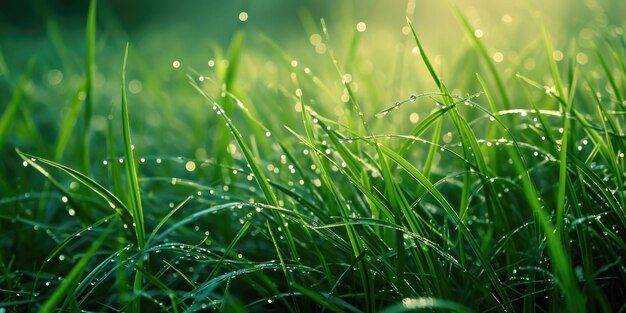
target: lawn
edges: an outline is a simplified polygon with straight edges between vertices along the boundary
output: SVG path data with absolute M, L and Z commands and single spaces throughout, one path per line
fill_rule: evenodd
M 626 61 L 626 4 L 616 0 L 472 1 L 432 3 L 421 1 L 218 1 L 69 1 L 54 3 L 35 1 L 0 5 L 0 145 L 0 312 L 388 312 L 437 311 L 452 312 L 626 312 Z

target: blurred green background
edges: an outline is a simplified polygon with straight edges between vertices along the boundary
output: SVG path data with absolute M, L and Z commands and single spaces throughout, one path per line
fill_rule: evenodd
M 98 1 L 97 26 L 94 127 L 94 141 L 104 138 L 107 123 L 106 118 L 119 103 L 121 62 L 125 43 L 130 43 L 128 85 L 134 125 L 140 145 L 153 153 L 204 156 L 196 147 L 206 145 L 211 139 L 197 134 L 197 130 L 211 124 L 214 117 L 203 113 L 207 107 L 189 84 L 186 74 L 210 76 L 218 86 L 223 74 L 230 44 L 237 32 L 246 33 L 237 80 L 236 95 L 256 107 L 266 125 L 288 126 L 299 127 L 293 99 L 286 96 L 281 100 L 276 94 L 292 93 L 289 67 L 277 63 L 284 58 L 297 60 L 301 68 L 307 67 L 335 92 L 327 102 L 315 89 L 317 101 L 311 105 L 324 113 L 342 113 L 335 110 L 342 91 L 330 59 L 325 54 L 329 47 L 320 47 L 321 19 L 326 21 L 330 35 L 329 45 L 336 53 L 340 66 L 360 84 L 356 94 L 367 94 L 368 102 L 363 104 L 367 117 L 410 95 L 436 90 L 415 52 L 415 44 L 406 24 L 406 16 L 411 19 L 440 75 L 457 95 L 481 91 L 473 73 L 481 71 L 481 65 L 449 2 L 418 0 L 394 1 L 287 1 L 283 0 L 237 1 L 188 0 L 184 1 L 131 1 Z M 20 121 L 4 149 L 4 155 L 12 154 L 15 146 L 38 148 L 43 155 L 49 155 L 44 143 L 53 141 L 73 96 L 83 79 L 85 68 L 85 29 L 88 1 L 69 0 L 61 1 L 30 0 L 26 1 L 3 1 L 0 5 L 0 109 L 4 110 L 22 73 L 31 59 L 36 63 L 24 102 L 34 111 L 32 125 Z M 563 54 L 582 53 L 579 62 L 582 67 L 593 54 L 593 42 L 599 35 L 593 29 L 603 29 L 610 33 L 622 33 L 625 25 L 626 2 L 617 0 L 531 0 L 525 1 L 470 0 L 456 2 L 480 37 L 507 82 L 514 82 L 517 72 L 547 84 L 541 28 L 545 27 L 552 36 L 555 49 Z M 409 111 L 400 123 L 380 125 L 406 131 Z M 159 129 L 164 146 L 150 138 L 155 128 Z M 355 29 L 358 22 L 364 22 L 367 28 L 361 34 Z M 241 12 L 247 12 L 247 20 L 240 21 Z M 105 158 L 104 152 L 95 154 L 98 159 Z M 428 109 L 417 109 L 417 113 L 423 115 Z M 354 45 L 359 48 L 356 52 L 348 50 Z

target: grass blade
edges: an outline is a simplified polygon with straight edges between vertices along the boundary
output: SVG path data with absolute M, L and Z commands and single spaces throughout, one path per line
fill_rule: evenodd
M 475 31 L 465 16 L 459 8 L 455 5 L 453 5 L 453 9 L 465 30 L 467 35 L 477 49 L 479 54 L 487 66 L 490 73 L 496 84 L 496 87 L 504 107 L 506 110 L 510 109 L 510 101 L 504 84 L 500 75 L 497 70 L 484 45 L 475 34 Z
M 109 226 L 96 241 L 91 244 L 90 247 L 83 255 L 72 269 L 62 281 L 58 288 L 53 293 L 44 303 L 39 310 L 40 313 L 54 312 L 61 301 L 73 288 L 85 271 L 88 265 L 88 263 L 109 236 L 111 226 Z
M 68 167 L 49 160 L 28 154 L 22 152 L 18 149 L 15 150 L 22 159 L 32 165 L 35 161 L 40 162 L 52 167 L 60 170 L 71 176 L 79 182 L 100 196 L 108 202 L 109 206 L 115 210 L 119 214 L 128 221 L 131 221 L 130 216 L 130 212 L 124 203 L 109 191 L 95 181 L 81 173 Z M 33 166 L 41 172 L 44 176 L 48 177 L 49 173 L 41 171 L 39 166 Z
M 9 134 L 10 127 L 15 120 L 15 116 L 19 107 L 22 103 L 27 84 L 30 82 L 34 61 L 31 60 L 25 71 L 23 73 L 10 101 L 6 107 L 0 119 L 0 148 L 3 148 L 6 140 Z
M 122 107 L 123 141 L 124 145 L 125 169 L 130 196 L 130 203 L 128 204 L 133 220 L 138 245 L 141 250 L 145 245 L 145 233 L 143 211 L 142 207 L 140 190 L 137 177 L 137 172 L 131 139 L 128 106 L 126 94 L 126 68 L 128 53 L 128 44 L 127 44 L 124 57 L 122 72 L 122 97 L 121 101 Z
M 94 92 L 93 88 L 95 72 L 95 52 L 96 30 L 96 16 L 97 0 L 91 0 L 88 14 L 86 32 L 86 40 L 87 44 L 86 55 L 85 94 L 85 106 L 84 110 L 82 142 L 83 171 L 86 176 L 90 176 L 91 170 L 90 150 L 91 134 L 91 122 L 94 103 Z

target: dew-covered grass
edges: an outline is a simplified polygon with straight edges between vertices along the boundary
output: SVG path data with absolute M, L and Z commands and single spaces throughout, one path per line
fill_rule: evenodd
M 344 14 L 317 17 L 315 9 L 298 11 L 288 39 L 247 25 L 257 18 L 253 9 L 237 8 L 229 38 L 207 43 L 193 38 L 176 42 L 163 29 L 140 35 L 126 31 L 106 5 L 91 0 L 78 39 L 50 16 L 41 48 L 25 58 L 21 52 L 35 46 L 0 32 L 0 147 L 0 312 L 153 312 L 387 312 L 432 311 L 475 312 L 622 312 L 626 310 L 626 170 L 626 63 L 623 5 L 613 1 L 590 1 L 570 6 L 566 1 L 548 0 L 545 7 L 562 6 L 563 12 L 535 10 L 532 3 L 491 7 L 462 4 L 430 8 L 450 25 L 439 27 L 417 1 L 409 0 L 380 19 L 380 5 L 367 1 L 368 15 L 345 4 L 326 4 Z

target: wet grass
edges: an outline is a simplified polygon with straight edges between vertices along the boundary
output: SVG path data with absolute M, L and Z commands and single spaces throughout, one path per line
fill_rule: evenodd
M 593 47 L 584 48 L 564 37 L 570 48 L 558 51 L 547 28 L 538 28 L 543 37 L 502 67 L 502 52 L 493 52 L 461 8 L 451 8 L 468 40 L 460 43 L 458 54 L 437 55 L 422 41 L 421 30 L 407 20 L 398 66 L 389 74 L 390 87 L 366 69 L 370 61 L 364 47 L 365 23 L 346 32 L 347 41 L 336 40 L 324 19 L 317 23 L 305 13 L 301 14 L 307 35 L 317 52 L 310 65 L 265 35 L 239 28 L 227 50 L 216 46 L 207 67 L 196 69 L 169 62 L 179 74 L 160 80 L 146 64 L 140 50 L 130 41 L 120 58 L 98 55 L 105 44 L 96 37 L 97 5 L 92 1 L 87 17 L 84 72 L 55 89 L 39 81 L 34 74 L 49 66 L 37 60 L 19 73 L 0 53 L 0 77 L 10 92 L 0 120 L 3 163 L 0 167 L 0 311 L 85 311 L 362 312 L 453 311 L 544 312 L 618 312 L 626 310 L 626 250 L 625 135 L 626 77 L 624 37 L 620 29 L 594 28 Z M 62 112 L 51 111 L 43 98 L 60 93 Z M 101 82 L 107 66 L 115 67 L 114 89 Z M 67 55 L 59 30 L 52 26 L 50 40 Z M 458 66 L 442 66 L 459 56 Z M 398 97 L 400 89 L 413 91 Z M 111 36 L 100 29 L 97 36 Z

